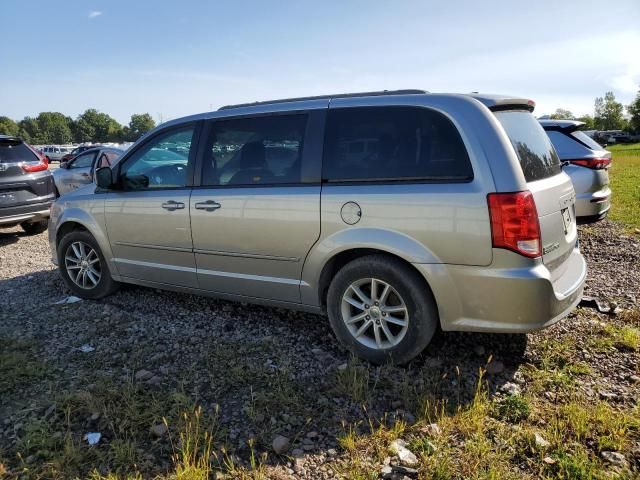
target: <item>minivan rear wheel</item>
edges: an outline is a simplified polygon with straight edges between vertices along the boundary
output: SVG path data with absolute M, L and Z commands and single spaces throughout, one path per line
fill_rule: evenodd
M 369 255 L 352 261 L 339 270 L 330 285 L 327 297 L 327 310 L 332 327 L 339 341 L 357 356 L 376 364 L 387 363 L 404 364 L 423 351 L 434 335 L 438 322 L 438 313 L 432 293 L 420 275 L 401 261 L 384 255 Z
M 119 283 L 112 279 L 107 263 L 94 237 L 88 231 L 72 231 L 64 236 L 57 246 L 58 265 L 64 281 L 68 287 L 76 296 L 87 299 L 98 299 L 111 294 L 118 289 Z

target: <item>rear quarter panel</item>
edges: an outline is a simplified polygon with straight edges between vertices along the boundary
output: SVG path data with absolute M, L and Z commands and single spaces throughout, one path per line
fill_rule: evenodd
M 307 257 L 303 271 L 302 302 L 319 305 L 318 286 L 319 278 L 324 265 L 340 252 L 356 248 L 371 248 L 396 255 L 412 263 L 429 264 L 489 265 L 492 261 L 492 244 L 486 194 L 495 190 L 494 178 L 488 164 L 495 151 L 504 151 L 503 140 L 493 130 L 492 114 L 479 102 L 471 98 L 451 96 L 423 96 L 405 98 L 398 104 L 392 98 L 344 99 L 332 101 L 332 107 L 382 105 L 414 105 L 432 108 L 446 115 L 458 129 L 467 149 L 474 173 L 474 179 L 468 183 L 324 183 L 321 194 L 321 235 Z M 341 209 L 347 201 L 359 204 L 362 214 L 356 225 L 349 225 L 341 218 Z M 506 182 L 513 187 L 513 177 Z

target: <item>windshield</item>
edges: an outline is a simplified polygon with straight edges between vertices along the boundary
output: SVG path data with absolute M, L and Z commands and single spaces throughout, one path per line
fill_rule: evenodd
M 502 125 L 514 148 L 520 162 L 521 167 L 527 182 L 539 180 L 559 174 L 561 170 L 561 164 L 548 136 L 533 115 L 527 111 L 515 110 L 495 112 L 495 114 Z

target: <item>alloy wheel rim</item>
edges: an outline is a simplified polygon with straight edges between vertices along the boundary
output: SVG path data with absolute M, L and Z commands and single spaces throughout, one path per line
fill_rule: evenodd
M 394 347 L 400 343 L 406 334 L 409 323 L 409 313 L 406 304 L 396 289 L 386 282 L 375 278 L 364 278 L 351 283 L 343 294 L 341 306 L 342 319 L 354 339 L 365 346 L 377 350 L 382 350 Z
M 88 244 L 80 241 L 70 243 L 65 254 L 65 264 L 66 270 L 71 280 L 80 288 L 89 290 L 97 286 L 101 278 L 101 268 L 99 256 L 95 250 Z

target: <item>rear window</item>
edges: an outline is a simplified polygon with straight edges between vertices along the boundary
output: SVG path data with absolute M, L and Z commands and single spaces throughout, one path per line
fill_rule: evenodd
M 601 150 L 604 148 L 600 144 L 583 132 L 578 130 L 571 133 L 572 136 L 585 145 L 593 150 Z
M 38 159 L 34 153 L 21 141 L 17 140 L 6 140 L 0 139 L 0 163 L 14 163 L 28 161 L 37 161 Z
M 330 111 L 327 124 L 323 165 L 323 179 L 330 182 L 351 181 L 411 181 L 464 182 L 473 179 L 473 172 L 467 152 L 459 133 L 450 120 L 438 112 L 426 108 L 406 107 L 364 107 L 335 109 Z
M 514 148 L 520 162 L 526 181 L 529 182 L 544 179 L 559 174 L 561 170 L 561 164 L 548 136 L 533 115 L 527 111 L 515 111 L 496 111 L 495 115 L 502 125 Z

